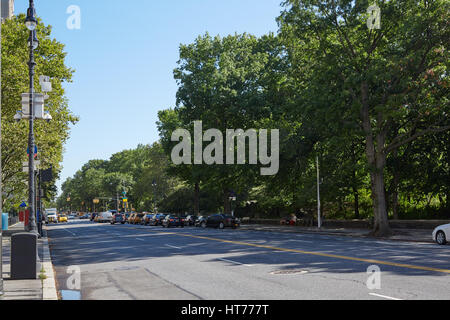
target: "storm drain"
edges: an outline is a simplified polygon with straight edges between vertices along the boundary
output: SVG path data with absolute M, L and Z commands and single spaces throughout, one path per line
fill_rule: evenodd
M 307 272 L 309 271 L 301 270 L 278 270 L 280 271 L 275 271 L 270 273 L 270 274 L 275 275 L 301 275 L 309 273 Z

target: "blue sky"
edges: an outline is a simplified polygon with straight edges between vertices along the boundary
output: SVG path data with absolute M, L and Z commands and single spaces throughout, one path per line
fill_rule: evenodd
M 208 32 L 213 36 L 247 32 L 259 36 L 278 29 L 275 19 L 281 11 L 280 0 L 107 0 L 35 0 L 37 15 L 53 27 L 53 37 L 66 45 L 67 65 L 76 70 L 72 83 L 65 85 L 71 111 L 80 117 L 80 122 L 71 129 L 71 137 L 65 148 L 63 170 L 58 188 L 67 177 L 72 176 L 90 159 L 109 159 L 112 154 L 144 144 L 152 143 L 158 140 L 156 125 L 158 111 L 175 106 L 176 83 L 173 77 L 173 70 L 179 57 L 178 50 L 180 43 L 191 43 L 198 36 Z M 81 30 L 69 30 L 65 24 L 69 16 L 66 12 L 69 5 L 78 5 L 81 10 Z M 29 0 L 15 0 L 15 14 L 26 12 Z

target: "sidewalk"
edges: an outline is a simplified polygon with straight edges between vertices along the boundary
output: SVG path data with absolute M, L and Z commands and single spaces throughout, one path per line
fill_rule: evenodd
M 54 277 L 54 274 L 49 251 L 47 238 L 42 238 L 38 240 L 38 253 L 39 259 L 38 263 L 37 278 L 36 280 L 10 280 L 11 236 L 12 234 L 24 232 L 24 227 L 23 223 L 19 223 L 10 227 L 8 231 L 3 232 L 3 268 L 4 290 L 4 296 L 0 300 L 57 300 L 57 295 Z M 41 280 L 39 271 L 43 270 L 46 279 Z
M 313 234 L 354 237 L 375 239 L 382 240 L 388 240 L 412 242 L 432 243 L 432 230 L 416 229 L 392 229 L 394 234 L 389 237 L 380 237 L 376 238 L 369 235 L 371 230 L 365 229 L 334 228 L 322 228 L 319 230 L 318 228 L 294 226 L 252 224 L 251 224 L 243 224 L 240 229 L 246 230 L 250 230 L 272 232 L 294 233 Z

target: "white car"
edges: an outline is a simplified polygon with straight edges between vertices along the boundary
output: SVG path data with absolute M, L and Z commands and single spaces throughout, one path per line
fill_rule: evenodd
M 103 223 L 107 223 L 111 222 L 113 216 L 113 212 L 111 211 L 106 211 L 108 212 L 103 212 L 99 214 L 98 222 Z
M 445 245 L 450 239 L 450 224 L 446 224 L 438 227 L 434 230 L 432 235 L 433 237 L 433 241 L 435 241 L 440 245 Z

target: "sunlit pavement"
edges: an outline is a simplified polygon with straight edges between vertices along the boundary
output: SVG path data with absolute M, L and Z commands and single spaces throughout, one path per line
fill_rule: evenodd
M 155 299 L 262 300 L 345 299 L 358 300 L 387 299 L 450 299 L 450 246 L 393 241 L 385 241 L 313 234 L 292 234 L 229 229 L 173 228 L 127 225 L 96 224 L 86 221 L 71 221 L 66 224 L 48 226 L 51 253 L 60 291 L 79 292 L 82 300 L 115 299 Z M 379 275 L 371 272 L 377 268 L 381 271 Z

